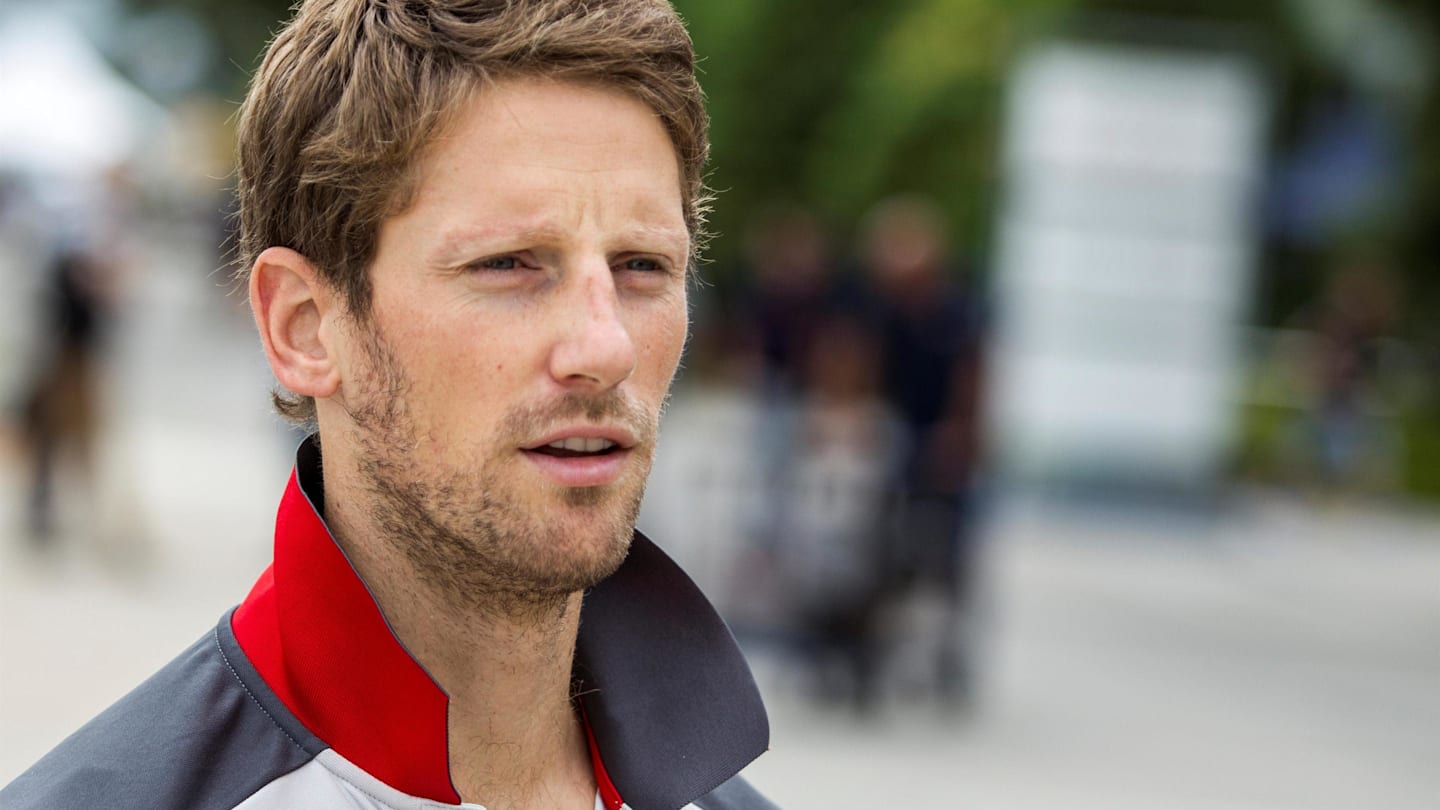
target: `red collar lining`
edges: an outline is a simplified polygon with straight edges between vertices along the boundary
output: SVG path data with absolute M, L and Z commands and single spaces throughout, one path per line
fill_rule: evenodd
M 611 780 L 600 756 L 593 729 L 582 707 L 581 713 L 597 787 L 606 810 L 620 810 L 624 803 L 620 795 Z
M 239 645 L 270 687 L 305 726 L 347 759 L 401 792 L 437 801 L 459 803 L 461 799 L 450 780 L 448 762 L 448 697 L 395 638 L 374 599 L 332 537 L 293 473 L 277 513 L 275 559 L 234 614 L 231 622 Z

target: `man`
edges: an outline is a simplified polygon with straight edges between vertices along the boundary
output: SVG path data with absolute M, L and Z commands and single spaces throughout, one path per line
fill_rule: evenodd
M 665 0 L 309 0 L 272 44 L 244 105 L 239 128 L 241 245 L 256 322 L 288 416 L 316 423 L 278 510 L 275 561 L 238 608 L 180 658 L 72 737 L 0 794 L 3 807 L 285 808 L 482 806 L 488 808 L 772 808 L 735 774 L 768 746 L 768 728 L 756 688 L 727 630 L 686 577 L 633 526 L 655 443 L 658 416 L 685 341 L 687 273 L 703 223 L 706 125 L 688 36 Z
M 905 194 L 880 201 L 868 214 L 862 239 L 868 289 L 864 309 L 879 340 L 886 398 L 899 416 L 907 436 L 897 476 L 892 535 L 884 542 L 881 589 L 887 600 L 898 597 L 934 600 L 943 606 L 943 620 L 930 653 L 935 693 L 957 712 L 969 709 L 973 698 L 972 628 L 978 563 L 974 527 L 980 468 L 980 405 L 982 401 L 984 317 L 981 302 L 966 282 L 947 270 L 948 241 L 942 212 L 931 199 Z

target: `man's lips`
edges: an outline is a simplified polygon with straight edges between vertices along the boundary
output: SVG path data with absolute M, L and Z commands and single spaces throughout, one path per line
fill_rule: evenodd
M 522 455 L 535 465 L 542 474 L 556 484 L 563 487 L 593 487 L 611 484 L 620 478 L 637 442 L 633 433 L 614 426 L 585 425 L 556 430 L 529 446 L 521 448 Z
M 575 440 L 582 440 L 592 447 L 596 444 L 596 440 L 610 443 L 622 450 L 630 450 L 638 441 L 632 431 L 616 426 L 586 424 L 556 429 L 538 440 L 522 448 L 527 451 L 537 451 L 557 443 L 576 444 Z

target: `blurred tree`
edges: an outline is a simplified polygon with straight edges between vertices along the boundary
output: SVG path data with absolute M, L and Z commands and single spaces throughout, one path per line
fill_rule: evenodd
M 738 245 L 723 236 L 737 233 L 749 214 L 775 199 L 791 200 L 820 211 L 844 234 L 872 201 L 901 189 L 938 197 L 963 235 L 979 238 L 985 230 L 991 193 L 999 90 L 1010 51 L 1023 25 L 1073 5 L 1073 0 L 1029 0 L 1004 4 L 990 0 L 910 0 L 881 4 L 863 1 L 781 0 L 719 4 L 699 0 L 677 2 L 705 59 L 705 81 L 714 119 L 714 186 L 723 192 L 713 223 L 722 237 L 711 250 L 721 276 L 736 256 Z

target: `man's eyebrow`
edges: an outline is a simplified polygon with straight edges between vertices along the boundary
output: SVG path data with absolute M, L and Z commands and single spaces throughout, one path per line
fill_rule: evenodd
M 523 223 L 499 221 L 481 225 L 470 225 L 454 228 L 442 233 L 433 250 L 429 251 L 426 264 L 438 267 L 447 267 L 463 261 L 479 258 L 476 254 L 505 246 L 516 248 L 520 245 L 551 241 L 564 236 L 563 229 L 536 223 Z
M 570 234 L 568 229 L 552 224 L 536 223 L 495 222 L 482 225 L 469 225 L 448 230 L 439 237 L 433 250 L 428 252 L 426 264 L 436 267 L 447 267 L 480 257 L 481 253 L 498 249 L 523 249 L 526 245 L 551 244 L 565 240 Z M 688 250 L 690 236 L 686 228 L 637 222 L 619 232 L 615 239 L 619 244 L 634 243 L 653 248 L 672 249 L 682 253 Z M 677 260 L 684 260 L 685 256 L 677 256 Z
M 667 225 L 655 225 L 644 223 L 637 223 L 621 232 L 620 240 L 645 244 L 657 244 L 661 247 L 674 247 L 683 251 L 689 247 L 689 233 L 686 228 Z

